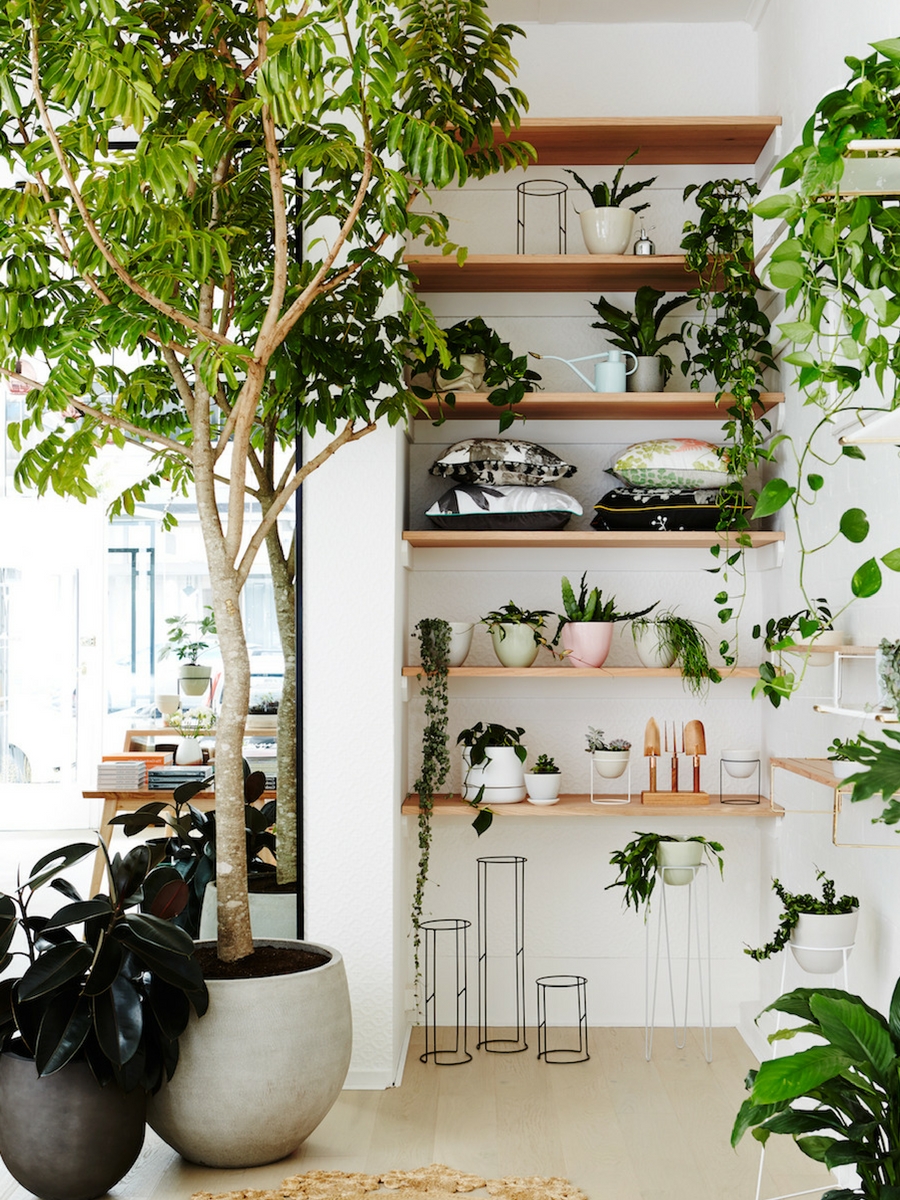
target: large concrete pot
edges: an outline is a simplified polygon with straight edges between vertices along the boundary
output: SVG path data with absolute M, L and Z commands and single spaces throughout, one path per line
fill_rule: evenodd
M 73 1062 L 48 1077 L 39 1078 L 33 1059 L 5 1051 L 0 1057 L 0 1156 L 12 1176 L 26 1189 L 44 1200 L 92 1200 L 107 1193 L 129 1170 L 137 1158 L 144 1140 L 146 1095 L 140 1088 L 127 1093 L 113 1083 L 100 1087 L 86 1062 Z
M 292 945 L 329 956 L 329 962 L 312 970 L 255 979 L 207 980 L 211 1003 L 202 1021 L 193 1016 L 180 1041 L 179 1064 L 173 1079 L 148 1101 L 148 1123 L 163 1139 L 189 1161 L 210 1167 L 249 1167 L 274 1162 L 294 1152 L 324 1118 L 339 1095 L 349 1067 L 352 1036 L 350 1003 L 343 961 L 337 950 L 313 943 L 281 941 L 267 944 Z

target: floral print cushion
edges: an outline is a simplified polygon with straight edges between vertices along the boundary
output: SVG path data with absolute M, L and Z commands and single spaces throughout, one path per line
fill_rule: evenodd
M 430 468 L 431 474 L 451 478 L 460 482 L 494 485 L 534 485 L 571 476 L 576 472 L 576 467 L 565 462 L 546 448 L 532 442 L 497 438 L 470 438 L 456 443 L 441 455 Z
M 709 442 L 687 438 L 650 439 L 631 445 L 621 453 L 610 469 L 623 483 L 640 487 L 667 487 L 692 489 L 717 488 L 735 481 L 735 476 L 728 471 L 727 465 L 720 456 L 721 448 Z

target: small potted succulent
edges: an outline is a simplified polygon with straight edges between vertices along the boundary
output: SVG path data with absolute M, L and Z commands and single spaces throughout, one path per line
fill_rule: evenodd
M 787 891 L 777 879 L 773 879 L 772 886 L 783 908 L 772 940 L 757 949 L 745 948 L 745 953 L 758 962 L 767 959 L 789 944 L 796 960 L 806 972 L 816 974 L 832 974 L 841 969 L 855 940 L 859 902 L 856 896 L 844 895 L 837 899 L 835 883 L 820 870 L 816 874 L 817 881 L 821 881 L 821 898 L 808 894 L 795 894 Z
M 659 301 L 667 294 L 663 291 L 646 285 L 639 288 L 635 295 L 633 313 L 620 309 L 604 297 L 590 304 L 602 319 L 591 326 L 607 332 L 610 345 L 634 355 L 637 360 L 637 367 L 627 378 L 626 389 L 631 392 L 661 392 L 673 371 L 673 363 L 668 354 L 662 353 L 664 347 L 671 344 L 684 344 L 684 333 L 679 329 L 663 335 L 660 330 L 662 320 L 688 300 L 687 295 L 679 295 L 660 305 Z
M 592 207 L 579 213 L 584 242 L 590 254 L 621 254 L 625 252 L 630 242 L 635 214 L 649 208 L 649 201 L 630 207 L 624 207 L 624 201 L 649 187 L 656 181 L 656 177 L 620 186 L 624 169 L 639 153 L 639 146 L 629 155 L 618 169 L 611 185 L 604 181 L 592 186 L 573 170 L 566 170 L 590 196 Z
M 460 732 L 456 743 L 463 747 L 463 799 L 473 803 L 514 803 L 525 799 L 524 763 L 527 756 L 527 750 L 520 740 L 525 731 L 522 727 L 510 728 L 500 724 L 478 722 L 471 727 Z
M 491 635 L 494 650 L 501 664 L 506 667 L 531 667 L 541 646 L 549 647 L 550 643 L 544 633 L 545 619 L 553 615 L 549 610 L 523 610 L 512 601 L 480 618 L 480 623 L 486 625 Z
M 167 636 L 167 644 L 162 647 L 159 655 L 161 659 L 173 654 L 179 661 L 179 675 L 181 690 L 188 696 L 202 696 L 209 686 L 211 675 L 211 666 L 198 663 L 199 655 L 211 646 L 216 633 L 215 617 L 211 607 L 206 605 L 206 614 L 199 620 L 192 620 L 184 616 L 166 617 L 166 624 L 170 627 Z
M 561 778 L 560 770 L 552 757 L 541 753 L 529 771 L 525 771 L 525 782 L 528 800 L 533 804 L 540 805 L 550 805 L 556 803 L 559 797 Z
M 710 863 L 715 863 L 723 876 L 723 846 L 700 835 L 678 837 L 652 832 L 636 832 L 636 837 L 622 849 L 613 853 L 610 858 L 610 864 L 618 868 L 619 876 L 605 890 L 620 887 L 624 890 L 623 901 L 626 909 L 632 905 L 637 913 L 643 905 L 648 909 L 658 876 L 668 885 L 684 885 L 692 882 L 695 874 L 705 855 Z
M 854 739 L 843 739 L 835 738 L 828 747 L 828 758 L 835 778 L 842 781 L 861 770 L 859 752 L 865 750 L 861 736 Z
M 617 610 L 615 597 L 604 600 L 602 590 L 596 587 L 587 590 L 586 572 L 582 575 L 577 598 L 568 577 L 562 577 L 561 586 L 565 614 L 559 614 L 559 626 L 553 640 L 554 644 L 561 639 L 566 662 L 573 667 L 601 667 L 605 661 L 610 649 L 614 624 L 644 616 L 660 602 L 655 601 L 645 609 L 631 613 L 622 613 Z
M 617 778 L 624 774 L 629 762 L 631 743 L 625 739 L 617 738 L 608 739 L 602 730 L 589 727 L 586 737 L 587 744 L 586 751 L 590 753 L 595 767 L 599 774 L 606 778 Z

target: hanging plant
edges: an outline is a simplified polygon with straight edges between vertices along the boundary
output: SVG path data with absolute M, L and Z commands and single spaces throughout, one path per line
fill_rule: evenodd
M 443 785 L 450 770 L 447 729 L 448 717 L 448 702 L 447 683 L 451 629 L 448 621 L 438 618 L 425 618 L 416 625 L 415 630 L 419 638 L 422 670 L 425 680 L 420 690 L 425 702 L 425 724 L 422 736 L 422 759 L 419 776 L 412 787 L 419 797 L 418 831 L 419 857 L 411 910 L 416 980 L 419 976 L 420 923 L 422 919 L 424 890 L 428 877 L 432 831 L 431 824 L 434 797 Z

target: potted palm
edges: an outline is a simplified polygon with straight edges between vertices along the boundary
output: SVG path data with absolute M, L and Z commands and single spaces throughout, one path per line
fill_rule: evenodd
M 821 883 L 821 897 L 790 892 L 775 878 L 771 884 L 783 908 L 774 934 L 770 941 L 757 949 L 745 948 L 745 953 L 757 961 L 762 961 L 777 953 L 789 944 L 795 959 L 805 971 L 815 974 L 832 974 L 841 969 L 849 955 L 856 936 L 859 900 L 854 896 L 846 895 L 837 898 L 834 881 L 826 877 L 824 871 L 817 871 L 816 877 Z
M 627 391 L 642 392 L 661 392 L 674 369 L 671 356 L 662 352 L 664 347 L 673 343 L 684 344 L 684 335 L 680 329 L 664 335 L 661 331 L 662 320 L 688 300 L 686 295 L 676 296 L 662 304 L 658 304 L 666 293 L 650 286 L 643 286 L 635 293 L 633 313 L 619 308 L 603 297 L 591 304 L 602 320 L 592 323 L 592 327 L 604 330 L 611 345 L 634 355 L 637 360 L 636 370 L 627 376 Z
M 617 609 L 615 597 L 603 598 L 602 588 L 587 589 L 585 571 L 581 578 L 578 596 L 568 578 L 563 576 L 561 583 L 565 614 L 559 614 L 559 626 L 553 642 L 561 640 L 567 664 L 576 667 L 601 667 L 605 661 L 610 649 L 614 624 L 644 616 L 654 608 L 658 601 L 637 612 L 623 614 Z
M 481 624 L 486 625 L 491 635 L 494 651 L 502 665 L 508 667 L 531 667 L 541 646 L 550 647 L 544 632 L 546 618 L 553 615 L 549 610 L 524 610 L 511 601 L 479 619 Z
M 624 201 L 653 185 L 657 177 L 620 186 L 625 167 L 639 154 L 639 146 L 629 155 L 618 169 L 611 185 L 604 181 L 592 186 L 573 170 L 566 170 L 587 193 L 593 206 L 579 214 L 585 244 L 590 254 L 622 254 L 628 247 L 632 232 L 634 215 L 648 208 L 649 202 L 624 208 Z

